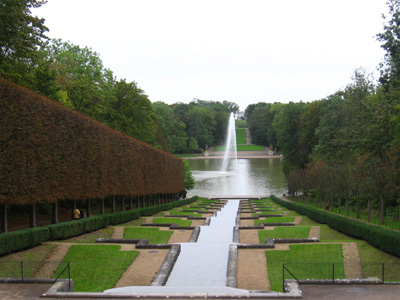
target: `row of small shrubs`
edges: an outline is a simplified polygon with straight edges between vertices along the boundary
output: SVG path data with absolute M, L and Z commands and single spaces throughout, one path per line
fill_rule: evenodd
M 150 216 L 156 214 L 157 212 L 167 210 L 194 202 L 199 198 L 195 196 L 191 198 L 160 205 L 114 213 L 100 215 L 62 223 L 49 225 L 41 227 L 22 230 L 0 234 L 0 256 L 10 253 L 18 251 L 38 245 L 46 241 L 57 240 L 61 240 L 75 236 L 95 231 L 110 225 L 115 225 L 127 222 L 131 220 L 136 219 L 142 216 Z
M 280 205 L 306 216 L 322 224 L 326 224 L 332 228 L 347 235 L 364 240 L 381 250 L 396 256 L 400 258 L 400 233 L 395 231 L 374 225 L 365 223 L 339 215 L 317 209 L 301 204 L 282 200 L 274 196 L 270 196 L 272 200 Z

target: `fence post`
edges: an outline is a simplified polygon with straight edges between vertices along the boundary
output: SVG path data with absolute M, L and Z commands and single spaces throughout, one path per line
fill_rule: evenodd
M 70 262 L 68 262 L 68 272 L 69 286 L 69 291 L 71 291 L 71 283 L 70 268 Z
M 21 274 L 21 279 L 23 283 L 24 280 L 23 265 L 23 261 L 20 262 Z
M 384 263 L 382 263 L 382 284 L 384 284 Z
M 284 287 L 285 276 L 285 264 L 283 264 L 283 270 L 282 268 L 283 273 L 282 271 L 283 275 L 282 288 L 283 288 L 282 291 L 285 292 L 285 288 L 284 290 L 285 286 Z
M 333 262 L 332 267 L 332 284 L 336 283 L 335 282 L 334 279 L 335 277 L 334 272 L 335 274 L 335 269 L 334 271 L 335 267 L 334 268 L 335 264 Z

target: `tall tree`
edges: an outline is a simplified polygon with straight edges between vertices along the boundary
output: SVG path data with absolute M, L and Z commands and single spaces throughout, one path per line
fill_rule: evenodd
M 290 102 L 282 107 L 282 109 L 276 114 L 273 122 L 273 126 L 276 132 L 277 140 L 277 144 L 281 151 L 284 157 L 283 167 L 285 174 L 289 173 L 291 168 L 304 168 L 303 162 L 300 159 L 298 149 L 299 131 L 298 129 L 300 118 L 305 108 L 305 103 L 302 102 L 298 103 Z
M 32 87 L 33 83 L 32 71 L 38 59 L 38 49 L 45 45 L 47 38 L 44 33 L 48 30 L 44 23 L 44 19 L 32 16 L 31 9 L 40 7 L 48 1 L 43 0 L 2 0 L 0 7 L 0 74 L 8 77 L 21 84 Z
M 49 69 L 53 72 L 60 87 L 60 91 L 57 95 L 57 100 L 74 109 L 80 111 L 93 115 L 101 104 L 101 86 L 104 80 L 105 69 L 103 68 L 103 64 L 98 54 L 91 49 L 86 47 L 82 48 L 77 45 L 59 40 L 52 40 L 51 44 L 46 48 L 47 54 L 47 60 L 43 64 L 50 62 Z
M 174 116 L 173 109 L 168 105 L 162 102 L 156 102 L 152 104 L 158 117 L 158 121 L 163 137 L 166 142 L 168 150 L 172 153 L 182 153 L 186 150 L 187 146 L 187 142 L 186 125 L 176 117 Z

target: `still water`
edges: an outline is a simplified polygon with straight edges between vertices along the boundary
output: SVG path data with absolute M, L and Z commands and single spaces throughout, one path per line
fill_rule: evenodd
M 195 189 L 188 191 L 188 197 L 196 195 L 204 197 L 219 196 L 241 196 L 245 195 L 254 196 L 265 196 L 273 194 L 277 195 L 286 193 L 287 187 L 286 179 L 282 171 L 282 159 L 278 158 L 248 158 L 244 159 L 238 159 L 236 172 L 232 171 L 224 172 L 220 171 L 222 163 L 222 159 L 208 159 L 188 160 L 190 164 L 193 175 L 196 181 Z
M 181 244 L 181 252 L 169 277 L 166 286 L 216 287 L 226 287 L 226 278 L 228 259 L 229 247 L 232 242 L 233 236 L 233 229 L 239 205 L 239 200 L 230 200 L 218 214 L 217 217 L 212 217 L 210 226 L 202 226 L 197 243 L 185 243 Z

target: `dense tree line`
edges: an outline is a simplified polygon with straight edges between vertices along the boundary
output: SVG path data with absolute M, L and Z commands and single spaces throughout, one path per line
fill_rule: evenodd
M 339 212 L 343 207 L 349 215 L 349 206 L 356 207 L 358 218 L 361 210 L 367 211 L 369 220 L 373 208 L 380 211 L 380 223 L 384 223 L 385 214 L 393 216 L 400 199 L 399 179 L 400 161 L 400 50 L 399 46 L 400 36 L 400 0 L 389 0 L 390 13 L 384 26 L 384 32 L 376 35 L 386 52 L 384 61 L 381 65 L 379 83 L 374 83 L 370 76 L 362 68 L 355 70 L 352 82 L 343 89 L 325 98 L 309 103 L 260 103 L 248 106 L 245 114 L 255 143 L 277 147 L 284 156 L 284 171 L 287 176 L 289 192 L 294 195 L 301 195 L 305 201 L 315 200 L 316 205 L 331 209 L 339 207 Z
M 171 106 L 161 102 L 152 103 L 136 82 L 129 82 L 124 79 L 117 79 L 112 71 L 104 67 L 98 53 L 87 47 L 83 47 L 57 39 L 49 40 L 45 34 L 48 29 L 44 24 L 45 20 L 32 16 L 30 10 L 47 3 L 41 0 L 6 0 L 0 7 L 0 75 L 40 93 L 73 109 L 83 113 L 139 140 L 171 153 L 200 152 L 208 146 L 221 143 L 224 137 L 229 113 L 238 110 L 236 103 L 226 102 L 195 100 L 188 104 L 178 103 Z

